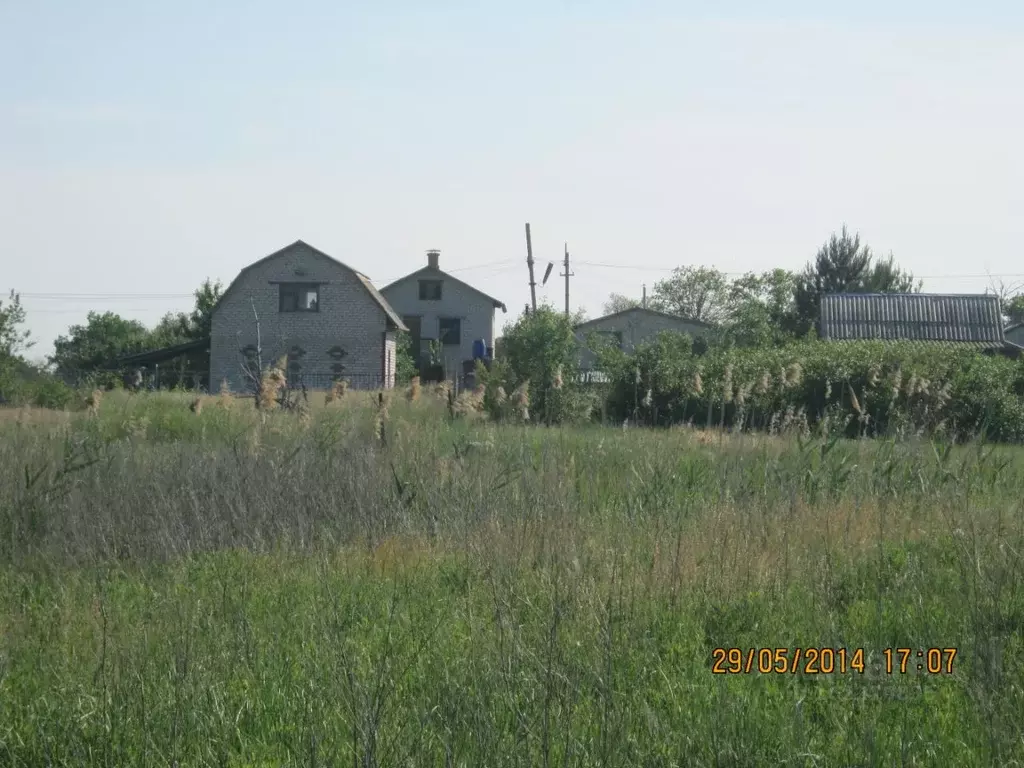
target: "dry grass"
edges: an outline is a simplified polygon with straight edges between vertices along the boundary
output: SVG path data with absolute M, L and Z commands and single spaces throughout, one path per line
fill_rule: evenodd
M 21 407 L 0 407 L 0 423 L 16 423 L 23 426 L 59 426 L 68 424 L 73 417 L 71 412 L 25 406 Z
M 86 398 L 84 403 L 86 408 L 87 413 L 91 416 L 96 416 L 98 415 L 103 398 L 103 391 L 99 389 L 94 389 Z
M 11 765 L 112 764 L 190 764 L 325 764 L 328 753 L 344 764 L 662 765 L 686 743 L 688 765 L 823 764 L 1013 765 L 1021 758 L 1019 715 L 1024 685 L 1018 618 L 1022 596 L 1024 453 L 1007 451 L 1008 468 L 968 446 L 941 468 L 930 445 L 811 441 L 687 428 L 669 430 L 527 429 L 445 419 L 441 402 L 413 403 L 394 391 L 348 397 L 344 407 L 310 409 L 311 430 L 296 429 L 291 414 L 240 409 L 188 414 L 189 396 L 107 401 L 97 419 L 73 421 L 61 436 L 9 426 L 0 446 L 0 661 L 0 721 L 10 725 L 0 751 Z M 961 649 L 955 676 L 889 675 L 884 689 L 871 688 L 866 675 L 711 676 L 713 647 L 866 647 L 877 666 L 880 649 L 890 642 Z M 178 441 L 145 437 L 174 415 L 186 430 Z M 34 492 L 25 488 L 26 468 L 51 470 Z M 91 464 L 72 454 L 66 473 L 59 456 L 80 441 Z M 517 407 L 530 407 L 526 388 L 512 395 Z
M 221 408 L 224 409 L 230 408 L 233 404 L 235 399 L 232 394 L 230 387 L 226 379 L 221 381 L 221 383 L 218 395 L 216 399 L 216 405 Z
M 529 409 L 530 405 L 529 388 L 529 381 L 525 380 L 515 389 L 509 399 L 510 403 L 517 418 L 525 422 L 529 420 Z
M 275 410 L 278 406 L 278 399 L 286 383 L 286 377 L 281 367 L 273 366 L 261 378 L 256 404 L 259 409 L 266 411 Z
M 419 376 L 414 376 L 411 380 L 406 394 L 407 398 L 410 402 L 414 402 L 418 401 L 421 395 L 421 382 Z
M 342 378 L 332 383 L 332 385 L 327 392 L 325 398 L 325 403 L 328 404 L 342 400 L 345 396 L 348 389 L 348 382 Z

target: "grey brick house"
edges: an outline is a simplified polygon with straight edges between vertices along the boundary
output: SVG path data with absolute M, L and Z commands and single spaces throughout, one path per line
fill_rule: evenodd
M 247 388 L 242 364 L 255 353 L 257 339 L 256 318 L 258 314 L 264 367 L 287 355 L 289 380 L 300 381 L 313 388 L 327 388 L 335 378 L 343 378 L 356 388 L 391 388 L 395 379 L 395 331 L 408 329 L 366 276 L 300 240 L 244 268 L 226 290 L 213 310 L 210 344 L 210 388 L 215 391 L 225 380 L 234 392 Z
M 713 327 L 701 321 L 693 320 L 643 307 L 634 307 L 622 311 L 587 321 L 576 326 L 575 332 L 580 348 L 580 364 L 583 371 L 592 371 L 596 361 L 594 351 L 587 345 L 592 333 L 606 338 L 628 354 L 641 343 L 652 341 L 663 331 L 673 331 L 694 337 L 706 335 Z
M 443 271 L 439 267 L 440 251 L 432 250 L 427 252 L 427 265 L 395 281 L 381 289 L 381 293 L 400 316 L 410 333 L 413 355 L 419 367 L 426 361 L 429 342 L 440 339 L 443 345 L 444 364 L 449 378 L 463 372 L 463 362 L 472 360 L 474 340 L 483 339 L 488 347 L 493 347 L 495 337 L 494 326 L 495 309 L 507 310 L 505 304 Z

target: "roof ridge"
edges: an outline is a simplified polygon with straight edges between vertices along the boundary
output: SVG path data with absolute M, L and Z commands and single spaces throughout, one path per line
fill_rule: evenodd
M 503 312 L 507 312 L 506 304 L 463 280 L 437 267 L 426 265 L 391 282 L 379 289 L 382 293 L 396 285 L 424 272 L 428 272 L 442 275 L 446 278 L 451 280 L 464 286 L 492 302 L 496 307 L 501 308 Z
M 211 310 L 211 315 L 218 309 L 232 289 L 247 272 L 259 265 L 267 262 L 298 246 L 302 246 L 333 263 L 352 273 L 364 287 L 390 320 L 401 330 L 408 330 L 401 319 L 368 277 L 354 268 L 301 239 L 298 239 L 292 243 L 277 250 L 245 266 L 227 286 Z

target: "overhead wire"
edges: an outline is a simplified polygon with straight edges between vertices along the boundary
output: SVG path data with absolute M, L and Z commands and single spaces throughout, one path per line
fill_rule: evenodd
M 914 279 L 977 279 L 1007 277 L 1024 277 L 1024 273 L 995 273 L 973 274 L 960 274 L 948 273 L 946 274 L 920 275 L 914 274 Z M 629 269 L 643 271 L 654 271 L 669 272 L 674 271 L 677 267 L 624 264 L 615 264 L 577 260 L 575 264 L 600 268 L 619 269 Z M 725 271 L 720 273 L 729 276 L 742 276 L 748 272 L 733 272 Z
M 194 293 L 118 292 L 16 292 L 22 299 L 34 301 L 87 302 L 101 303 L 127 301 L 164 302 L 194 298 Z M 444 271 L 451 273 L 460 273 L 486 270 L 488 274 L 496 275 L 522 267 L 522 259 L 504 259 L 495 261 L 451 268 Z M 576 260 L 574 265 L 603 269 L 623 269 L 639 271 L 670 273 L 678 267 L 613 263 L 582 260 Z M 915 279 L 979 279 L 1024 278 L 1024 273 L 990 273 L 966 274 L 944 273 L 946 274 L 914 275 Z M 81 313 L 83 308 L 65 307 L 40 307 L 25 307 L 34 313 L 46 314 Z M 118 308 L 123 312 L 147 312 L 154 308 L 148 307 Z M 406 275 L 401 275 L 378 281 L 380 285 L 387 285 Z M 727 276 L 742 276 L 746 272 L 721 272 Z M 593 279 L 594 275 L 585 272 L 577 277 Z

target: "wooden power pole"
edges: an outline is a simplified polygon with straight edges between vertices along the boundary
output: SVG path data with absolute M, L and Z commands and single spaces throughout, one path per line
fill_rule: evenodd
M 532 251 L 532 245 L 530 227 L 528 221 L 525 226 L 527 249 L 527 261 L 529 273 L 529 282 L 531 293 L 531 299 L 532 311 L 536 312 L 537 305 L 536 300 L 536 293 L 534 273 L 534 261 Z
M 565 277 L 565 313 L 568 317 L 570 314 L 570 287 L 569 278 L 575 274 L 570 272 L 569 254 L 566 242 L 564 253 L 564 272 L 561 276 Z

